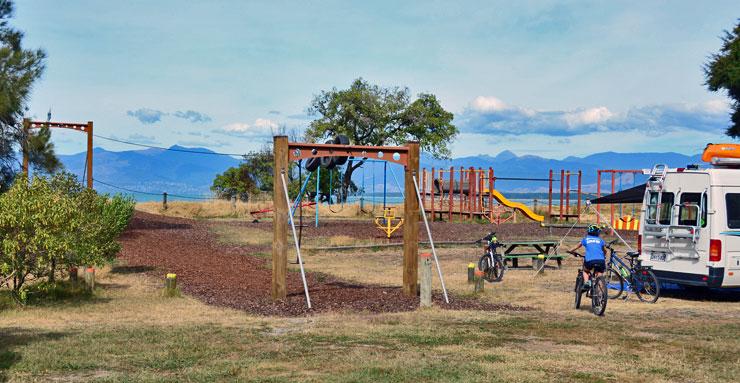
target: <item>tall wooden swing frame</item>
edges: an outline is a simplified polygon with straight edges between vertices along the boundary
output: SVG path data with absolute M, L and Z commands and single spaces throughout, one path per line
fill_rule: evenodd
M 289 172 L 289 162 L 311 158 L 333 156 L 345 156 L 359 158 L 371 158 L 396 163 L 404 166 L 405 181 L 404 186 L 404 207 L 403 254 L 403 293 L 410 296 L 417 296 L 418 268 L 419 201 L 415 193 L 414 179 L 419 173 L 419 142 L 409 142 L 404 146 L 365 146 L 349 145 L 302 143 L 289 142 L 287 136 L 275 136 L 273 148 L 274 152 L 274 175 L 273 203 L 274 209 L 272 263 L 272 277 L 271 292 L 273 300 L 285 299 L 287 295 L 286 277 L 287 273 L 288 227 L 289 209 L 286 199 L 280 197 L 284 194 L 282 178 L 278 175 Z
M 88 190 L 93 188 L 93 122 L 89 121 L 85 123 L 49 122 L 35 121 L 28 119 L 24 119 L 23 122 L 24 135 L 26 136 L 26 140 L 23 144 L 22 150 L 23 158 L 23 170 L 27 180 L 29 175 L 29 168 L 28 147 L 27 138 L 30 130 L 44 127 L 69 129 L 87 133 L 87 145 L 86 162 L 87 166 L 86 173 L 86 181 Z

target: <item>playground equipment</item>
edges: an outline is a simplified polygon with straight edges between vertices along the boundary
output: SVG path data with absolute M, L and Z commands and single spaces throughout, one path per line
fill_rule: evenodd
M 272 276 L 271 293 L 274 300 L 286 299 L 287 293 L 287 252 L 288 248 L 287 233 L 289 220 L 295 234 L 295 229 L 289 209 L 290 200 L 287 195 L 287 189 L 284 175 L 288 170 L 290 161 L 313 158 L 342 156 L 362 158 L 373 158 L 403 165 L 405 177 L 404 192 L 404 222 L 409 223 L 418 223 L 421 198 L 415 182 L 419 167 L 419 142 L 408 142 L 406 146 L 385 147 L 331 144 L 297 143 L 289 142 L 287 136 L 275 136 L 273 141 L 274 159 L 274 174 L 281 174 L 280 182 L 274 182 L 273 199 L 274 210 L 272 260 Z M 406 224 L 403 228 L 403 293 L 409 296 L 416 296 L 418 291 L 418 236 L 419 224 Z M 300 262 L 300 249 L 296 239 L 296 246 Z M 304 279 L 304 288 L 309 302 L 307 286 Z M 435 260 L 437 260 L 435 249 L 432 243 L 432 250 Z M 431 234 L 426 224 L 430 240 Z M 280 198 L 282 193 L 286 198 Z M 442 274 L 437 263 L 438 271 Z
M 501 193 L 494 189 L 495 190 L 485 191 L 483 192 L 489 192 L 497 202 L 504 206 L 518 210 L 528 218 L 535 221 L 539 222 L 543 222 L 545 218 L 544 216 L 537 214 L 531 210 L 525 205 L 521 203 L 511 201 L 504 197 Z
M 376 216 L 374 221 L 377 228 L 381 230 L 385 233 L 387 238 L 390 238 L 393 232 L 400 228 L 404 222 L 403 218 L 396 217 L 396 208 L 390 207 L 386 207 L 382 216 Z
M 88 189 L 93 189 L 93 122 L 89 121 L 86 123 L 47 122 L 33 121 L 29 119 L 23 119 L 23 126 L 24 134 L 27 140 L 28 134 L 30 130 L 44 127 L 69 129 L 83 132 L 87 134 L 87 149 L 85 175 L 82 176 L 86 179 Z M 28 145 L 25 141 L 22 148 L 23 163 L 22 168 L 28 180 L 29 172 L 29 160 Z
M 580 216 L 571 212 L 571 194 L 576 191 L 577 197 L 576 209 L 580 212 L 582 195 L 582 171 L 561 171 L 560 179 L 554 179 L 554 173 L 551 169 L 547 178 L 496 177 L 492 168 L 484 169 L 451 167 L 447 169 L 422 169 L 421 193 L 425 209 L 427 206 L 432 219 L 441 219 L 446 215 L 450 222 L 456 217 L 460 221 L 467 219 L 482 218 L 496 224 L 506 222 L 514 217 L 514 212 L 520 212 L 526 217 L 542 224 L 546 220 L 546 216 L 535 213 L 534 209 L 522 203 L 512 201 L 495 189 L 495 181 L 523 181 L 548 183 L 547 202 L 547 216 L 551 222 L 554 219 L 566 220 Z M 553 210 L 553 187 L 555 182 L 560 182 L 560 194 L 558 195 L 560 208 L 556 215 Z M 571 176 L 577 176 L 577 189 L 570 189 Z M 538 199 L 533 200 L 535 207 Z
M 631 185 L 635 186 L 635 176 L 639 174 L 643 174 L 644 170 L 630 169 L 605 169 L 601 170 L 597 170 L 597 190 L 596 197 L 599 198 L 602 196 L 602 179 L 607 173 L 610 177 L 610 194 L 614 194 L 623 190 L 623 180 L 624 176 L 631 176 Z M 635 215 L 634 205 L 630 215 L 624 215 L 623 208 L 623 204 L 619 203 L 619 217 L 615 218 L 616 214 L 615 204 L 609 204 L 610 220 L 615 229 L 637 230 L 639 226 L 634 228 L 631 224 L 624 225 L 630 222 Z M 601 223 L 601 218 L 597 214 L 597 223 Z

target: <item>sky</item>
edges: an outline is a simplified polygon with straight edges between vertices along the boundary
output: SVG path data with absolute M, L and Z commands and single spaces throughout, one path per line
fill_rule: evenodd
M 533 1 L 398 2 L 394 1 L 136 1 L 18 0 L 13 25 L 26 33 L 25 48 L 42 48 L 48 53 L 47 70 L 33 90 L 28 116 L 45 120 L 50 108 L 53 121 L 94 121 L 96 134 L 150 145 L 204 147 L 220 152 L 243 153 L 263 147 L 278 126 L 301 131 L 312 121 L 306 110 L 313 96 L 324 90 L 347 88 L 358 76 L 381 86 L 405 86 L 412 94 L 433 93 L 454 117 L 460 133 L 451 146 L 454 157 L 482 154 L 494 155 L 504 150 L 556 158 L 600 152 L 672 151 L 695 155 L 709 142 L 732 142 L 723 133 L 729 123 L 729 105 L 725 94 L 706 91 L 702 67 L 709 55 L 718 51 L 723 30 L 732 28 L 740 15 L 739 1 Z M 84 151 L 86 139 L 77 132 L 54 132 L 56 151 L 66 154 Z M 94 144 L 110 150 L 136 149 L 128 145 L 97 139 Z

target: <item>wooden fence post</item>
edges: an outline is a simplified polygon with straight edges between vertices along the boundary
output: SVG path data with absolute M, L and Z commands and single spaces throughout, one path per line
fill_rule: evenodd
M 416 189 L 414 183 L 414 176 L 418 179 L 419 167 L 419 142 L 410 142 L 407 144 L 408 152 L 408 158 L 405 170 L 405 180 L 403 240 L 404 240 L 403 257 L 403 291 L 406 296 L 416 296 L 418 291 L 418 262 L 419 208 L 419 200 L 416 194 Z

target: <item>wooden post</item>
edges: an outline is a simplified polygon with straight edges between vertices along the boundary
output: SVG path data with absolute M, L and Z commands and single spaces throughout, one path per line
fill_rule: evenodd
M 494 175 L 493 168 L 489 167 L 488 175 L 489 179 L 488 185 L 489 189 L 488 197 L 489 219 L 492 223 L 493 221 L 493 203 Z
M 460 168 L 460 173 L 459 192 L 459 221 L 463 223 L 463 214 L 464 210 L 463 205 L 463 197 L 464 199 L 463 190 L 464 170 L 462 166 Z
M 430 253 L 421 254 L 421 274 L 420 305 L 422 307 L 431 307 L 432 303 L 431 295 L 432 289 L 432 262 Z
M 449 179 L 449 184 L 448 197 L 449 201 L 448 212 L 448 222 L 452 222 L 453 217 L 454 195 L 454 167 L 450 166 Z
M 484 272 L 480 270 L 476 270 L 475 272 L 475 276 L 474 293 L 481 293 L 484 291 L 485 281 L 483 277 L 484 276 Z
M 468 264 L 467 273 L 467 280 L 468 284 L 471 284 L 475 282 L 475 264 L 471 262 Z
M 570 185 L 570 178 L 571 172 L 567 170 L 566 175 L 566 183 L 565 185 L 566 193 L 565 208 L 566 214 L 570 214 L 570 209 L 569 211 L 570 205 L 570 190 L 571 192 Z M 570 218 L 566 216 L 566 221 Z
M 404 222 L 404 228 L 403 237 L 404 241 L 403 256 L 403 262 L 404 266 L 403 275 L 403 293 L 409 296 L 417 296 L 418 273 L 419 209 L 419 202 L 416 193 L 413 177 L 418 177 L 419 167 L 419 142 L 407 142 L 408 154 L 408 158 L 407 165 L 405 169 Z
M 439 185 L 439 219 L 441 222 L 442 218 L 442 213 L 444 210 L 444 198 L 445 194 L 444 189 L 445 189 L 444 184 L 444 175 L 445 171 L 441 169 L 439 169 L 439 179 L 437 182 Z
M 85 271 L 84 278 L 88 289 L 92 291 L 95 287 L 95 269 L 91 267 L 87 267 Z
M 425 168 L 420 170 L 423 172 L 421 177 L 417 176 L 417 180 L 418 180 L 421 191 L 422 202 L 425 212 L 426 210 L 426 189 L 427 173 Z
M 273 199 L 274 214 L 273 221 L 273 234 L 274 232 L 272 251 L 272 280 L 271 293 L 273 300 L 278 300 L 285 299 L 287 295 L 286 277 L 287 269 L 287 251 L 288 245 L 287 241 L 288 221 L 288 216 L 289 212 L 286 200 L 283 195 L 282 181 L 280 175 L 288 170 L 288 136 L 275 136 L 274 139 Z M 412 224 L 404 226 L 416 226 Z M 406 200 L 412 199 L 407 196 Z
M 611 170 L 611 194 L 615 194 L 615 172 Z M 609 225 L 613 225 L 614 223 L 614 203 L 610 204 L 610 220 Z M 612 233 L 613 235 L 613 231 L 612 229 Z
M 469 215 L 469 219 L 473 220 L 474 200 L 475 174 L 475 169 L 472 167 L 470 167 L 468 173 L 468 183 L 469 185 L 467 206 Z
M 601 198 L 601 178 L 602 172 L 601 170 L 597 170 L 597 195 L 596 193 L 597 198 Z M 600 214 L 597 214 L 596 220 L 597 218 L 597 224 L 600 223 Z M 598 206 L 597 209 L 600 213 L 601 211 L 601 210 Z
M 430 183 L 430 202 L 431 200 L 430 207 L 431 221 L 433 222 L 435 219 L 435 189 L 434 187 L 435 173 L 436 175 L 434 166 L 431 170 Z
M 580 222 L 581 218 L 580 216 L 581 210 L 582 188 L 582 171 L 580 170 L 579 169 L 578 174 L 577 199 L 578 197 L 577 206 L 577 215 L 578 213 L 577 222 L 581 223 Z
M 30 120 L 24 117 L 23 122 L 23 132 L 22 155 L 22 170 L 25 175 L 27 183 L 29 179 L 29 166 L 28 139 L 28 135 L 30 131 Z
M 564 190 L 564 185 L 565 171 L 561 169 L 560 178 L 560 197 L 559 214 L 559 218 L 561 222 L 563 218 L 563 216 Z
M 552 217 L 553 187 L 553 171 L 554 170 L 550 169 L 549 174 L 549 179 L 548 200 L 548 222 L 552 223 Z
M 163 192 L 163 210 L 167 210 L 168 206 L 167 204 L 168 202 L 168 194 L 167 192 Z
M 86 129 L 87 135 L 87 181 L 87 185 L 88 189 L 93 189 L 93 122 L 88 120 Z

